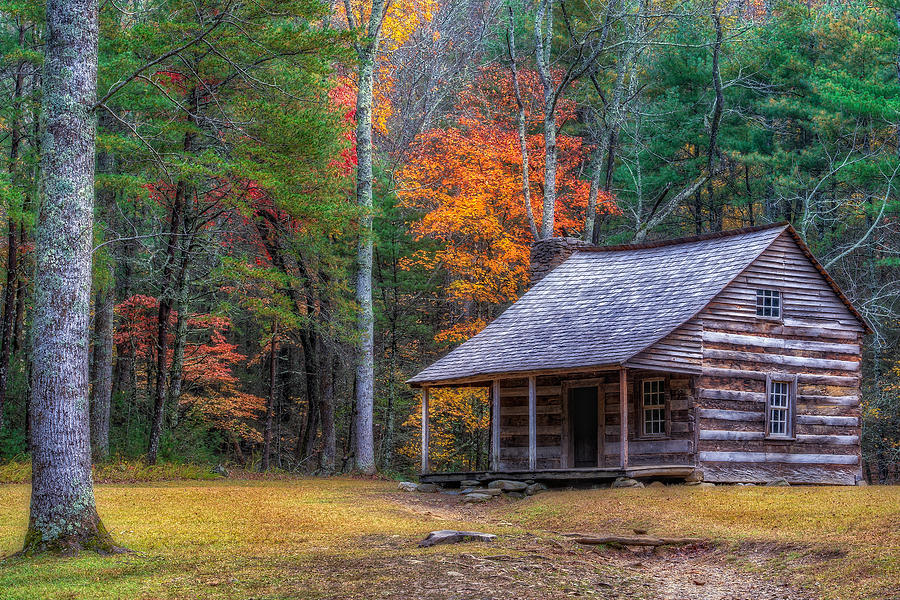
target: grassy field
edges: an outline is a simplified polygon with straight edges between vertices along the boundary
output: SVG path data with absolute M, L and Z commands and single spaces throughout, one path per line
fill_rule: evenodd
M 461 506 L 453 496 L 397 493 L 393 482 L 340 478 L 272 481 L 211 481 L 98 485 L 97 494 L 101 515 L 117 541 L 136 552 L 107 558 L 86 554 L 74 558 L 6 559 L 0 566 L 0 599 L 163 598 L 547 598 L 579 596 L 661 597 L 639 586 L 639 577 L 623 573 L 608 550 L 576 547 L 553 532 L 627 532 L 636 526 L 655 532 L 695 535 L 713 540 L 707 559 L 762 580 L 774 575 L 820 598 L 898 598 L 900 575 L 900 488 L 662 488 L 552 492 L 519 501 L 499 500 L 489 505 Z M 17 551 L 27 520 L 28 485 L 0 485 L 0 555 Z M 501 534 L 495 545 L 461 545 L 419 549 L 415 543 L 429 531 L 444 528 L 477 529 Z

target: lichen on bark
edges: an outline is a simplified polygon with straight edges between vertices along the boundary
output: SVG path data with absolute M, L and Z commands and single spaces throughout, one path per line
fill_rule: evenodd
M 41 202 L 35 240 L 36 268 L 34 306 L 32 314 L 32 369 L 30 421 L 32 436 L 32 488 L 30 521 L 21 553 L 29 555 L 50 550 L 70 555 L 84 549 L 107 553 L 118 550 L 97 514 L 93 490 L 88 412 L 88 359 L 94 188 L 95 117 L 98 27 L 97 0 L 48 0 L 42 104 Z

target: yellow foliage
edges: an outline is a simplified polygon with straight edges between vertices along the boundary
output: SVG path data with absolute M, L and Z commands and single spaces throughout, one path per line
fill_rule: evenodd
M 435 464 L 449 470 L 471 470 L 487 467 L 477 461 L 480 456 L 482 460 L 487 456 L 490 419 L 488 393 L 485 388 L 449 388 L 431 390 L 429 395 L 430 457 Z M 415 461 L 420 457 L 422 407 L 420 399 L 403 426 L 412 428 L 414 433 L 409 442 L 399 450 L 401 454 Z

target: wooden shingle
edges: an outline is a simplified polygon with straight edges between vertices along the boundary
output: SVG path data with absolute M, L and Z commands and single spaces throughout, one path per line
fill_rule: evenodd
M 655 243 L 582 249 L 552 271 L 482 331 L 410 379 L 409 383 L 415 385 L 448 383 L 455 380 L 500 374 L 621 365 L 689 320 L 763 252 L 789 226 L 778 225 Z

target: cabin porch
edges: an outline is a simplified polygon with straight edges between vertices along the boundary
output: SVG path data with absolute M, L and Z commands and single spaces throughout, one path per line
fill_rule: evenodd
M 498 479 L 560 484 L 593 483 L 607 483 L 621 477 L 636 479 L 675 480 L 683 480 L 695 472 L 695 465 L 651 465 L 622 469 L 617 467 L 599 468 L 586 468 L 552 469 L 531 471 L 527 470 L 444 472 L 421 473 L 420 482 L 453 487 L 464 481 L 477 481 L 482 485 Z
M 501 375 L 489 381 L 444 382 L 442 387 L 487 387 L 490 399 L 490 469 L 485 471 L 435 472 L 430 459 L 429 402 L 432 387 L 423 385 L 421 481 L 452 485 L 464 480 L 490 481 L 496 479 L 531 480 L 545 482 L 606 482 L 621 477 L 665 479 L 682 479 L 692 474 L 696 467 L 695 421 L 693 396 L 694 380 L 693 374 L 616 366 L 587 370 Z

